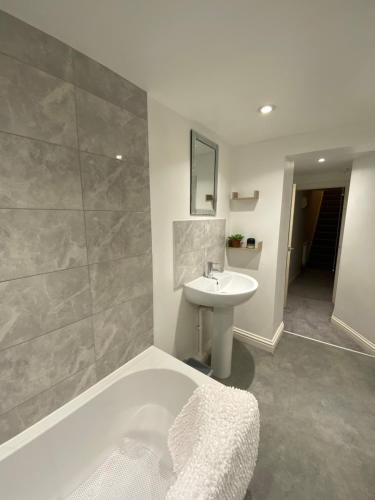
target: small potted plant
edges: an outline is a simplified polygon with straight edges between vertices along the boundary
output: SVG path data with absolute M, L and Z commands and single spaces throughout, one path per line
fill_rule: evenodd
M 228 237 L 228 244 L 230 247 L 234 247 L 238 248 L 241 247 L 241 241 L 242 241 L 244 237 L 242 234 L 237 233 Z

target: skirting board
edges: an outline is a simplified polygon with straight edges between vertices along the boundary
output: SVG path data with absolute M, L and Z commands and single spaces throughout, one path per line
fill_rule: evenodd
M 249 344 L 267 351 L 273 353 L 275 350 L 283 332 L 284 328 L 284 324 L 282 321 L 274 334 L 272 339 L 269 339 L 236 327 L 233 328 L 234 337 L 238 340 L 245 343 Z
M 331 315 L 331 322 L 336 326 L 343 330 L 346 333 L 351 336 L 352 339 L 359 345 L 364 348 L 367 352 L 371 354 L 375 354 L 375 344 L 367 339 L 362 335 L 334 315 Z

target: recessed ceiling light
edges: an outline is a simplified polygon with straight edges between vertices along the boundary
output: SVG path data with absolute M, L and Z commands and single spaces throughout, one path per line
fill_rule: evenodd
M 116 154 L 116 159 L 121 160 L 122 160 L 122 156 L 123 155 L 119 154 L 117 156 Z
M 319 163 L 323 163 L 327 160 L 326 159 L 322 157 L 323 158 L 319 158 L 318 161 Z
M 267 104 L 262 106 L 257 110 L 262 114 L 268 114 L 272 112 L 275 108 L 276 106 L 269 104 Z

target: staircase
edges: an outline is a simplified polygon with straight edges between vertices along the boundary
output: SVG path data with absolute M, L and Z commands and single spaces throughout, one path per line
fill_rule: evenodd
M 323 196 L 320 210 L 315 232 L 310 251 L 308 266 L 314 268 L 331 270 L 335 270 L 338 242 L 341 221 L 344 188 L 325 189 Z

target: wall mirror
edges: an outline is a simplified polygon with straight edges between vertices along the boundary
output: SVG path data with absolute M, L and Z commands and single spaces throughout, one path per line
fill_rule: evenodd
M 190 179 L 191 183 L 190 190 L 190 215 L 208 215 L 212 216 L 216 215 L 217 195 L 218 154 L 218 145 L 192 130 L 191 133 L 191 160 Z

